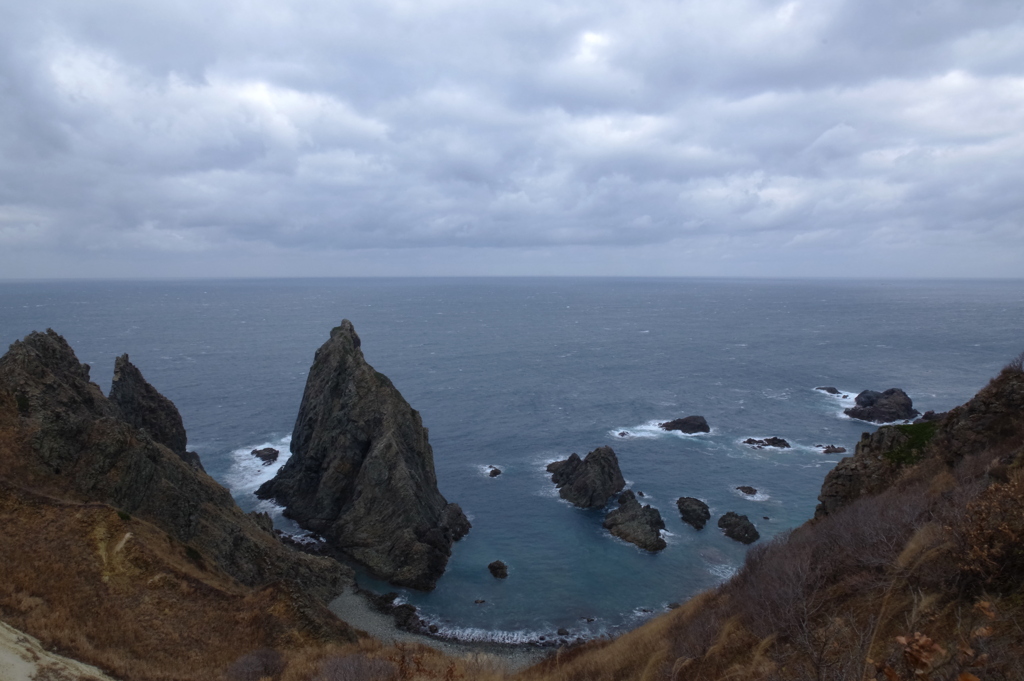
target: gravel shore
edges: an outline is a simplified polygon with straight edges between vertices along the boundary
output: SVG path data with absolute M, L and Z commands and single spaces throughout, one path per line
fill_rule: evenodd
M 465 657 L 485 655 L 496 659 L 510 672 L 525 668 L 553 653 L 553 649 L 523 645 L 519 646 L 492 643 L 460 642 L 445 641 L 431 636 L 410 633 L 397 628 L 391 616 L 373 610 L 366 598 L 348 588 L 344 593 L 331 602 L 329 607 L 338 617 L 357 629 L 364 631 L 385 644 L 404 643 L 416 643 L 432 647 L 452 656 Z

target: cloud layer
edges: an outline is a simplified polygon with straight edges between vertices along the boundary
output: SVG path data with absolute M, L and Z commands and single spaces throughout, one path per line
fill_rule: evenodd
M 206 3 L 42 0 L 0 10 L 0 276 L 200 276 L 339 274 L 722 274 L 914 276 L 1020 276 L 1024 263 L 1024 13 L 1018 2 L 759 1 L 523 2 L 452 0 L 296 0 L 210 0 Z

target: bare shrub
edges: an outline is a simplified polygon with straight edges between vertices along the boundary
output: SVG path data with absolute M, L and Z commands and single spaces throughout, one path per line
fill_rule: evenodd
M 1004 372 L 1019 373 L 1024 373 L 1024 352 L 1022 352 L 1009 362 L 1003 369 Z
M 257 681 L 268 677 L 274 679 L 278 678 L 285 668 L 284 657 L 276 650 L 264 648 L 253 651 L 241 657 L 229 666 L 225 673 L 225 677 L 230 681 Z
M 399 670 L 394 664 L 386 660 L 369 657 L 357 654 L 345 656 L 328 658 L 321 666 L 320 672 L 314 681 L 389 681 L 396 678 Z

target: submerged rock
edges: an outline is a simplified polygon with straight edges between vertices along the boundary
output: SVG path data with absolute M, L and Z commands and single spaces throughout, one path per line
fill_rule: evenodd
M 908 420 L 918 416 L 920 412 L 913 408 L 912 400 L 902 389 L 892 388 L 882 392 L 866 390 L 857 395 L 855 406 L 844 410 L 844 413 L 852 418 L 875 423 L 887 423 Z
M 765 447 L 783 448 L 790 448 L 791 445 L 785 439 L 777 437 L 768 437 L 770 438 L 760 439 L 749 438 L 744 440 L 744 444 L 750 445 L 757 449 L 761 449 Z
M 488 569 L 495 578 L 504 579 L 508 577 L 508 567 L 502 560 L 496 560 L 488 565 Z
M 659 424 L 662 429 L 668 431 L 679 431 L 687 434 L 702 433 L 706 433 L 710 432 L 710 427 L 705 418 L 699 415 L 692 415 Z
M 665 526 L 659 511 L 649 505 L 641 506 L 630 489 L 618 497 L 619 508 L 609 511 L 602 525 L 615 536 L 620 538 L 648 551 L 655 552 L 666 548 L 666 543 L 659 533 Z
M 546 470 L 552 474 L 552 480 L 558 488 L 561 497 L 582 508 L 599 508 L 604 507 L 610 497 L 623 489 L 625 484 L 615 453 L 609 446 L 603 446 L 591 451 L 583 460 L 574 452 L 567 460 L 550 463 Z
M 276 449 L 267 447 L 269 448 L 255 449 L 251 451 L 251 455 L 260 459 L 263 463 L 263 465 L 269 465 L 277 461 L 280 452 Z
M 702 530 L 706 523 L 711 517 L 708 505 L 699 499 L 691 497 L 682 497 L 677 500 L 677 507 L 683 521 L 689 524 L 698 530 Z
M 359 338 L 349 320 L 344 320 L 317 351 L 307 381 L 291 441 L 292 455 L 275 477 L 256 490 L 260 498 L 274 498 L 299 525 L 324 537 L 327 545 L 366 566 L 372 573 L 397 585 L 432 590 L 447 565 L 452 543 L 468 533 L 471 525 L 459 506 L 448 503 L 438 490 L 432 450 L 418 411 L 413 410 L 388 378 L 371 367 L 364 359 Z
M 718 520 L 718 526 L 724 530 L 726 536 L 730 538 L 745 544 L 749 544 L 759 539 L 760 536 L 755 526 L 750 521 L 746 515 L 742 515 L 729 511 Z

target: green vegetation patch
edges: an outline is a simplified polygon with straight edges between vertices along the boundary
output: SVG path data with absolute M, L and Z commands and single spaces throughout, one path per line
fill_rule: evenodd
M 938 425 L 934 422 L 924 422 L 926 423 L 891 426 L 907 437 L 903 445 L 887 452 L 884 455 L 886 459 L 893 463 L 901 465 L 911 465 L 921 460 L 926 446 L 933 439 Z

